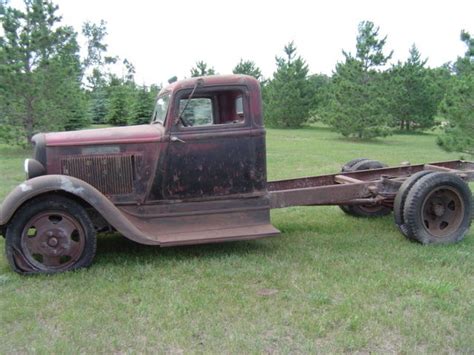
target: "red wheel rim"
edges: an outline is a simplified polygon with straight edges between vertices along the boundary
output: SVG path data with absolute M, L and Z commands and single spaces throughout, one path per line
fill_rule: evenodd
M 80 223 L 73 217 L 62 211 L 47 211 L 36 215 L 27 222 L 21 234 L 21 245 L 23 253 L 28 262 L 42 270 L 49 271 L 67 270 L 78 261 L 84 251 L 85 243 L 85 233 Z

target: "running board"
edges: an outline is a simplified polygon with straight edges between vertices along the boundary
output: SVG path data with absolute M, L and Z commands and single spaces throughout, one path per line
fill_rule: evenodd
M 242 240 L 250 240 L 279 235 L 281 232 L 270 224 L 266 224 L 264 225 L 260 225 L 223 229 L 205 230 L 197 232 L 179 233 L 175 234 L 163 235 L 159 237 L 160 242 L 160 246 L 165 247 L 181 245 L 215 243 Z

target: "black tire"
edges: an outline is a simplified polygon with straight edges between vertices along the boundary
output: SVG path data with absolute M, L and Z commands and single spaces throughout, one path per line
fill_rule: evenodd
M 391 209 L 387 207 L 379 205 L 340 205 L 341 210 L 347 214 L 352 216 L 368 218 L 385 216 L 391 213 Z M 344 172 L 348 172 L 364 170 L 369 170 L 383 168 L 387 166 L 379 161 L 362 158 L 358 158 L 351 161 L 346 164 L 343 168 L 347 167 Z
M 371 160 L 367 158 L 356 158 L 348 162 L 342 166 L 341 172 L 347 172 L 352 171 L 351 168 L 356 164 L 362 161 Z
M 73 200 L 60 196 L 45 196 L 29 201 L 16 212 L 6 229 L 6 242 L 5 247 L 7 259 L 12 269 L 16 272 L 22 274 L 29 274 L 44 273 L 49 274 L 73 270 L 89 266 L 92 262 L 96 251 L 96 233 L 93 225 L 85 209 Z
M 453 243 L 461 241 L 468 231 L 471 221 L 472 199 L 471 192 L 467 183 L 457 176 L 452 174 L 441 172 L 434 172 L 420 178 L 413 186 L 408 193 L 406 199 L 403 213 L 406 229 L 409 237 L 423 244 L 434 244 Z
M 403 211 L 407 195 L 415 183 L 422 177 L 428 174 L 432 173 L 432 171 L 427 171 L 423 170 L 411 175 L 408 179 L 404 181 L 397 193 L 394 201 L 394 205 L 393 210 L 395 223 L 401 232 L 407 237 L 411 239 L 408 234 L 403 214 Z
M 362 161 L 371 160 L 367 158 L 356 158 L 351 160 L 342 166 L 341 171 L 342 172 L 350 172 L 353 166 L 358 163 Z M 340 209 L 349 214 L 348 206 L 344 205 L 339 205 Z

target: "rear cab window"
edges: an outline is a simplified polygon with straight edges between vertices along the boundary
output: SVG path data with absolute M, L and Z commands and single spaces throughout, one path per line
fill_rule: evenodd
M 189 100 L 188 98 L 190 93 L 185 92 L 184 94 L 178 96 L 178 109 L 176 113 L 176 118 L 181 114 L 182 121 L 178 120 L 177 126 L 184 129 L 195 127 L 209 127 L 225 125 L 243 125 L 246 121 L 246 113 L 244 95 L 243 89 L 237 89 L 233 88 L 228 90 L 219 89 L 214 92 L 211 90 L 204 90 L 203 92 L 197 93 Z

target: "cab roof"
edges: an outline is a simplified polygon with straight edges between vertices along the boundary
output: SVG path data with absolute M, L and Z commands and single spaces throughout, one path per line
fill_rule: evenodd
M 163 88 L 160 92 L 160 94 L 166 92 L 175 92 L 182 89 L 186 89 L 193 88 L 199 80 L 202 81 L 201 87 L 212 86 L 228 86 L 236 85 L 255 86 L 259 86 L 259 82 L 252 76 L 237 74 L 232 75 L 216 75 L 196 77 L 181 80 L 173 83 Z

